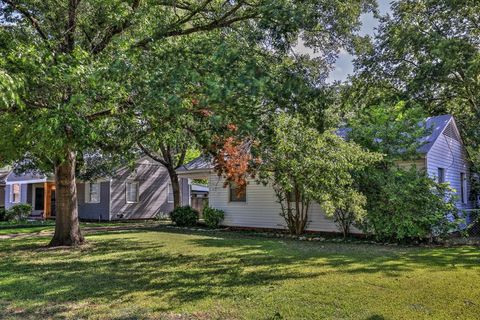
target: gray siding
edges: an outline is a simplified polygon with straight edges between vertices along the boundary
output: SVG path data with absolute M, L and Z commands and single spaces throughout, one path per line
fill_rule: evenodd
M 29 185 L 27 184 L 20 184 L 20 190 L 21 188 L 20 195 L 20 203 L 22 203 L 27 204 L 25 203 L 31 204 L 31 194 L 30 197 L 30 202 L 28 202 L 28 190 Z M 5 190 L 5 208 L 9 208 L 18 203 L 13 203 L 12 204 L 10 194 L 11 196 L 11 185 L 6 185 Z
M 469 196 L 469 201 L 465 204 L 460 200 L 461 184 L 460 174 L 464 172 L 467 176 L 467 194 L 469 195 L 471 191 L 471 187 L 469 181 L 469 165 L 466 159 L 466 152 L 462 143 L 443 134 L 441 134 L 436 141 L 430 150 L 427 155 L 427 170 L 429 175 L 433 178 L 437 178 L 438 172 L 438 168 L 445 168 L 445 179 L 455 191 L 455 192 L 459 199 L 456 206 L 460 209 L 471 209 L 475 205 Z
M 142 158 L 137 163 L 135 170 L 130 170 L 127 168 L 120 169 L 115 177 L 111 181 L 111 206 L 110 215 L 112 220 L 123 219 L 150 219 L 155 217 L 157 213 L 170 213 L 173 209 L 173 203 L 167 202 L 169 178 L 167 171 L 163 166 L 147 158 Z M 137 181 L 139 184 L 139 201 L 136 203 L 126 203 L 126 181 Z M 181 179 L 182 200 L 182 204 L 188 204 L 188 183 L 187 179 Z
M 85 220 L 110 220 L 110 181 L 100 182 L 100 203 L 85 203 L 86 196 L 85 183 L 77 183 L 77 187 L 78 207 L 79 218 Z

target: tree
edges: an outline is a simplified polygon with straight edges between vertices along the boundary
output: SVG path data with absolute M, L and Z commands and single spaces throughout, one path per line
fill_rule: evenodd
M 192 146 L 187 139 L 188 135 L 179 135 L 179 139 L 184 139 L 183 141 L 179 140 L 170 143 L 164 138 L 155 141 L 160 144 L 153 149 L 147 146 L 142 142 L 138 144 L 141 150 L 152 159 L 162 165 L 167 169 L 172 187 L 174 202 L 174 209 L 181 205 L 180 192 L 180 184 L 178 175 L 176 171 L 179 168 L 191 159 L 187 159 L 187 152 Z M 154 151 L 152 150 L 160 150 L 158 151 Z
M 218 0 L 192 1 L 83 0 L 71 0 L 60 4 L 56 1 L 16 0 L 1 0 L 0 5 L 0 68 L 3 82 L 8 78 L 15 82 L 10 88 L 14 90 L 15 99 L 1 106 L 0 114 L 2 142 L 0 150 L 4 162 L 19 160 L 27 156 L 42 170 L 55 172 L 57 195 L 57 212 L 55 233 L 50 245 L 78 245 L 84 242 L 78 223 L 76 180 L 77 166 L 86 153 L 114 152 L 127 154 L 138 140 L 138 134 L 143 132 L 143 123 L 139 121 L 139 115 L 149 113 L 140 95 L 143 79 L 150 79 L 153 72 L 161 79 L 169 78 L 175 73 L 159 64 L 153 71 L 142 68 L 142 60 L 154 56 L 170 55 L 187 56 L 189 61 L 198 53 L 187 44 L 193 42 L 202 43 L 200 57 L 216 49 L 209 41 L 211 35 L 218 42 L 222 36 L 239 39 L 242 44 L 249 43 L 242 50 L 256 49 L 260 53 L 286 55 L 301 35 L 307 46 L 316 48 L 326 61 L 332 61 L 341 46 L 347 47 L 352 39 L 352 32 L 359 28 L 358 16 L 373 6 L 373 1 L 291 1 L 287 0 L 223 1 Z M 225 116 L 205 117 L 213 127 L 225 128 L 229 116 L 234 114 L 243 120 L 256 116 L 254 108 L 232 109 L 225 104 L 213 104 L 209 113 Z M 163 95 L 178 90 L 177 81 L 172 81 L 158 93 L 157 100 L 162 101 L 176 95 Z M 165 116 L 161 110 L 156 122 L 168 122 L 175 108 L 168 104 L 161 104 L 169 107 Z M 180 68 L 181 78 L 188 79 L 193 69 Z M 252 69 L 247 86 L 255 81 L 258 69 Z M 198 78 L 189 78 L 191 87 L 204 78 L 200 71 Z M 217 87 L 217 93 L 222 91 L 222 83 L 214 82 L 209 87 Z M 198 60 L 202 71 L 208 68 L 207 61 Z M 204 141 L 208 137 L 198 133 L 197 139 Z M 246 88 L 236 100 L 242 101 Z M 221 58 L 226 54 L 218 51 L 216 57 Z M 254 89 L 249 95 L 259 95 Z M 189 106 L 173 104 L 184 108 Z
M 450 113 L 456 117 L 471 160 L 478 167 L 480 163 L 480 128 L 478 124 L 480 117 L 480 21 L 480 5 L 478 1 L 427 0 L 415 1 L 403 0 L 395 2 L 392 6 L 392 15 L 383 18 L 372 47 L 364 52 L 356 62 L 356 76 L 371 87 L 384 88 L 408 104 L 421 105 L 429 116 Z
M 300 117 L 280 112 L 272 124 L 272 132 L 269 142 L 264 144 L 262 169 L 260 178 L 266 183 L 271 183 L 281 206 L 281 214 L 285 219 L 291 233 L 298 235 L 303 233 L 308 223 L 310 206 L 312 201 L 318 202 L 329 216 L 333 216 L 337 210 L 347 211 L 359 219 L 364 213 L 362 195 L 354 188 L 353 171 L 360 171 L 379 159 L 379 155 L 366 152 L 354 143 L 347 142 L 330 130 L 320 133 L 315 129 L 304 125 Z M 353 201 L 355 205 L 347 205 L 348 201 Z
M 420 156 L 417 151 L 421 144 L 421 137 L 428 135 L 428 130 L 421 122 L 425 117 L 420 106 L 402 101 L 391 91 L 381 87 L 368 88 L 368 93 L 358 99 L 359 88 L 364 88 L 355 82 L 347 90 L 342 100 L 349 116 L 345 119 L 348 129 L 347 138 L 371 151 L 383 154 L 383 159 L 374 165 L 355 173 L 355 179 L 359 190 L 365 197 L 365 215 L 359 225 L 362 230 L 383 241 L 403 242 L 414 240 L 431 240 L 437 237 L 443 237 L 457 228 L 461 220 L 457 214 L 452 193 L 447 185 L 438 183 L 431 179 L 423 169 L 412 166 Z M 341 211 L 340 221 L 348 220 L 350 216 Z M 398 163 L 407 164 L 402 168 Z M 407 166 L 411 163 L 412 167 Z

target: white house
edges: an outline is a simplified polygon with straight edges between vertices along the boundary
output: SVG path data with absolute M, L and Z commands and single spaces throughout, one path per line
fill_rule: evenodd
M 285 224 L 284 220 L 280 215 L 281 210 L 272 187 L 258 184 L 253 180 L 249 180 L 244 197 L 238 197 L 233 187 L 224 188 L 224 179 L 216 174 L 210 161 L 203 158 L 197 158 L 178 170 L 179 175 L 185 178 L 195 179 L 200 178 L 207 178 L 209 189 L 209 206 L 225 211 L 225 219 L 223 223 L 226 226 L 254 228 L 285 229 Z M 430 135 L 422 139 L 422 145 L 419 149 L 419 159 L 413 162 L 405 162 L 399 165 L 404 166 L 410 166 L 414 163 L 418 169 L 427 171 L 432 178 L 444 182 L 448 182 L 458 195 L 457 208 L 464 210 L 473 209 L 475 202 L 470 195 L 469 170 L 469 165 L 466 159 L 466 152 L 453 116 L 447 115 L 427 118 L 426 123 Z M 310 221 L 307 227 L 307 231 L 334 232 L 339 231 L 332 219 L 325 216 L 319 204 L 313 204 L 309 212 Z M 352 233 L 361 231 L 353 229 Z

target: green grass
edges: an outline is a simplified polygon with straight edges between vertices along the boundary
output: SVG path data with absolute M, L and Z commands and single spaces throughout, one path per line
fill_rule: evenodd
M 54 232 L 55 220 L 50 220 L 44 221 L 40 220 L 38 221 L 30 221 L 8 222 L 0 222 L 0 235 L 24 234 L 28 234 L 46 232 Z M 141 224 L 143 225 L 156 223 L 152 221 L 146 221 L 142 222 L 138 221 L 130 221 L 128 222 L 82 222 L 80 227 L 101 227 L 120 226 L 137 225 Z
M 27 319 L 79 319 L 347 319 L 478 319 L 480 310 L 480 249 L 475 247 L 437 248 L 414 248 L 376 245 L 309 242 L 262 238 L 240 233 L 181 232 L 166 228 L 138 230 L 139 229 L 87 234 L 88 245 L 75 249 L 45 249 L 49 237 L 33 235 L 0 241 L 0 318 Z

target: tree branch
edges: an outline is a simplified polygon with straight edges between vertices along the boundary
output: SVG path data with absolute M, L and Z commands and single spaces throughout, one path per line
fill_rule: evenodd
M 48 38 L 47 36 L 40 26 L 39 23 L 38 19 L 26 8 L 18 4 L 11 0 L 3 0 L 15 10 L 21 13 L 25 18 L 29 20 L 31 24 L 38 33 L 43 40 L 48 44 Z
M 236 13 L 245 3 L 244 1 L 239 1 L 232 9 L 228 11 L 219 18 L 214 20 L 209 23 L 184 29 L 175 29 L 168 31 L 163 31 L 155 33 L 153 36 L 143 39 L 139 41 L 132 46 L 135 48 L 146 48 L 149 44 L 155 40 L 168 38 L 170 37 L 188 35 L 194 33 L 205 31 L 211 31 L 216 29 L 230 26 L 237 22 L 253 19 L 258 17 L 257 13 L 244 14 L 239 16 L 227 19 Z M 183 24 L 185 24 L 190 21 L 184 21 Z M 195 15 L 188 15 L 192 17 Z
M 127 18 L 119 25 L 114 26 L 110 27 L 102 39 L 96 44 L 92 46 L 91 50 L 93 54 L 97 54 L 103 51 L 111 41 L 113 37 L 120 34 L 126 29 L 132 25 L 131 17 L 136 10 L 140 4 L 140 0 L 134 0 L 131 7 L 132 11 L 128 18 Z
M 166 167 L 168 166 L 168 163 L 164 161 L 165 160 L 161 158 L 157 155 L 151 152 L 140 142 L 137 143 L 137 144 L 144 154 L 151 158 L 155 161 L 159 162 L 161 164 Z
M 175 170 L 179 168 L 183 165 L 185 160 L 186 154 L 187 149 L 186 146 L 182 146 L 182 150 L 178 161 L 175 167 Z

